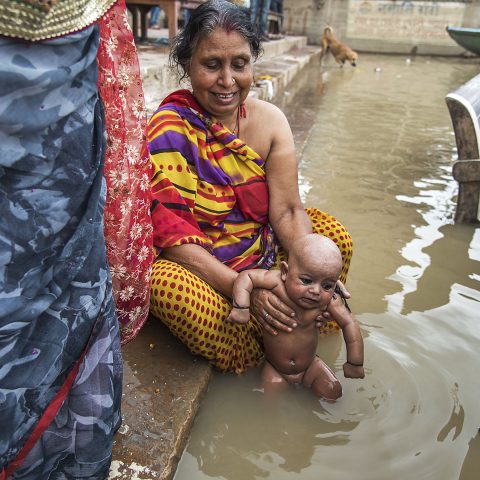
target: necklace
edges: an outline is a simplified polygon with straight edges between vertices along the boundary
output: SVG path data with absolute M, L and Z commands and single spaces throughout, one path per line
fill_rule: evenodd
M 236 115 L 234 129 L 233 127 L 232 133 L 238 137 L 239 137 L 240 133 L 240 118 L 245 118 L 246 116 L 246 111 L 245 106 L 246 105 L 242 104 L 238 106 Z
M 237 136 L 238 136 L 239 132 L 239 112 L 237 108 L 237 113 L 235 121 L 235 125 L 233 129 L 233 134 Z

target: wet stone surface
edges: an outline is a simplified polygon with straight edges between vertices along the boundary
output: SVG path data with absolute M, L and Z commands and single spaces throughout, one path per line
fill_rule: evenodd
M 122 407 L 123 424 L 115 436 L 111 474 L 110 479 L 156 478 L 167 479 L 172 478 L 201 399 L 210 379 L 211 367 L 203 359 L 195 357 L 157 320 L 152 316 L 134 341 L 126 345 L 123 350 L 124 362 L 124 383 Z

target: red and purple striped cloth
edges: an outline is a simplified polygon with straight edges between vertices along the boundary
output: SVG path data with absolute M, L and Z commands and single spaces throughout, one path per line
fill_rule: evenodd
M 153 115 L 148 126 L 148 146 L 154 169 L 152 181 L 152 217 L 154 229 L 154 244 L 159 252 L 164 248 L 191 243 L 201 245 L 221 261 L 237 271 L 255 267 L 270 268 L 275 262 L 276 243 L 273 232 L 268 223 L 268 188 L 264 168 L 265 161 L 247 145 L 230 131 L 205 112 L 188 90 L 179 90 L 168 96 Z

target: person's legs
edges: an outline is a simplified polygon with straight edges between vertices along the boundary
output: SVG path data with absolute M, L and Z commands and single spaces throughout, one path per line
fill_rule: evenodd
M 151 27 L 156 26 L 158 25 L 158 21 L 161 10 L 160 7 L 156 6 L 154 6 L 150 11 L 150 19 L 149 26 Z
M 191 10 L 187 8 L 184 8 L 183 11 L 183 18 L 184 26 L 186 26 L 190 18 L 191 12 Z
M 192 352 L 205 358 L 222 371 L 244 372 L 247 368 L 258 364 L 263 355 L 262 342 L 262 330 L 260 325 L 252 316 L 247 324 L 231 324 L 224 322 L 231 308 L 230 303 L 207 283 L 178 264 L 159 258 L 153 265 L 152 270 L 150 311 L 166 325 L 174 335 L 180 339 Z
M 255 28 L 257 21 L 258 17 L 258 13 L 259 1 L 262 1 L 260 0 L 251 0 L 250 3 L 250 15 L 251 21 Z
M 312 363 L 308 368 L 303 378 L 303 384 L 307 387 L 311 389 L 316 396 L 321 397 L 327 400 L 336 400 L 342 396 L 342 388 L 340 383 L 336 376 L 324 362 L 317 356 L 316 356 Z
M 268 360 L 265 360 L 264 364 L 262 368 L 262 382 L 271 383 L 288 384 L 284 377 L 278 372 Z
M 261 375 L 261 382 L 264 393 L 270 401 L 273 398 L 279 393 L 285 391 L 289 386 L 288 382 L 276 369 L 267 359 L 263 365 Z
M 264 35 L 268 35 L 268 12 L 269 14 L 271 0 L 263 0 L 262 3 L 260 17 L 260 23 L 259 28 L 260 34 Z
M 15 479 L 24 480 L 37 480 L 46 478 L 65 479 L 106 480 L 108 476 L 112 453 L 113 437 L 121 423 L 122 365 L 118 325 L 115 313 L 115 307 L 109 285 L 107 292 L 108 302 L 91 344 L 70 390 L 54 419 L 36 443 L 20 467 L 15 472 Z

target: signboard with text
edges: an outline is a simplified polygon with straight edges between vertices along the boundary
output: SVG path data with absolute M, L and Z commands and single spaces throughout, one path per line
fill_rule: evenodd
M 465 3 L 455 2 L 421 1 L 387 1 L 349 0 L 347 30 L 347 38 L 368 39 L 387 39 L 392 42 L 405 43 L 430 43 L 450 45 L 452 41 L 446 32 L 446 25 L 458 26 L 462 25 L 465 7 Z

